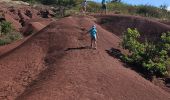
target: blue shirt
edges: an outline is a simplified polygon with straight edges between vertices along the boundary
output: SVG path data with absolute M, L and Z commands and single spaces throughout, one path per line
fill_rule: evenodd
M 106 4 L 106 0 L 102 0 L 102 4 Z
M 97 33 L 97 29 L 93 27 L 94 28 L 90 29 L 90 32 L 89 30 L 91 37 L 95 37 L 96 38 Z

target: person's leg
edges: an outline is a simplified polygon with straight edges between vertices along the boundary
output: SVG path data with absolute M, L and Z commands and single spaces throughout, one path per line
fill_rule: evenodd
M 91 42 L 91 48 L 93 49 L 97 49 L 97 41 L 94 39 L 92 39 Z
M 104 11 L 103 6 L 102 4 L 101 11 L 101 16 L 103 13 L 103 9 Z
M 97 41 L 95 39 L 94 44 L 94 48 L 97 49 Z
M 84 11 L 84 9 L 82 5 L 80 12 L 83 13 Z
M 82 12 L 84 13 L 84 5 L 82 8 Z
M 93 38 L 91 38 L 91 48 L 93 48 Z
M 107 8 L 105 3 L 104 8 L 105 14 L 107 14 Z
M 86 11 L 86 7 L 84 5 L 83 7 L 83 13 L 87 12 Z
M 85 13 L 87 9 L 85 5 L 84 8 Z

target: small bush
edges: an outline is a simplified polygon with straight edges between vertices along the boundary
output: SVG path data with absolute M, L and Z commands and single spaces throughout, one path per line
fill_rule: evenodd
M 100 11 L 101 9 L 101 8 L 100 4 L 94 2 L 90 2 L 89 0 L 87 10 L 88 12 L 92 12 L 96 13 Z
M 39 1 L 37 0 L 23 0 L 21 1 L 27 2 L 31 4 L 34 4 Z
M 8 38 L 1 38 L 0 40 L 0 44 L 1 46 L 4 45 L 11 43 L 11 40 Z
M 161 16 L 161 11 L 156 7 L 148 5 L 142 5 L 137 7 L 137 12 L 135 13 L 148 17 L 153 17 L 160 18 Z
M 120 58 L 125 62 L 130 64 L 134 64 L 140 66 L 141 66 L 151 75 L 156 75 L 160 76 L 163 75 L 167 75 L 168 73 L 167 68 L 169 64 L 169 59 L 168 52 L 170 49 L 170 32 L 165 33 L 164 32 L 160 38 L 160 41 L 156 43 L 150 43 L 146 41 L 145 43 L 141 43 L 141 42 L 137 40 L 140 38 L 140 34 L 136 29 L 132 30 L 133 29 L 128 28 L 126 32 L 124 34 L 122 43 L 122 47 L 125 49 L 129 50 L 130 54 L 128 55 L 124 55 Z
M 23 36 L 19 33 L 15 32 L 15 30 L 13 30 L 12 25 L 10 22 L 4 21 L 0 23 L 0 34 L 1 32 L 0 36 L 1 34 L 0 39 L 0 45 L 5 45 L 17 40 L 21 39 L 22 37 Z
M 12 34 L 8 35 L 9 39 L 12 41 L 13 41 L 17 40 L 22 39 L 22 35 L 19 33 L 14 33 L 16 34 Z
M 23 36 L 19 33 L 12 33 L 8 34 L 0 38 L 0 45 L 3 45 L 10 44 L 10 43 L 15 41 L 18 40 L 22 39 Z
M 4 21 L 0 24 L 1 28 L 1 32 L 3 36 L 4 33 L 4 35 L 11 32 L 12 30 L 12 24 L 10 22 Z

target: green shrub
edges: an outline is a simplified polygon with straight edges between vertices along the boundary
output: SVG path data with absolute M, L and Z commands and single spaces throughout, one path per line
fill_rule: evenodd
M 10 33 L 12 30 L 12 24 L 10 22 L 4 21 L 0 24 L 1 28 L 1 33 L 4 34 Z
M 54 4 L 56 0 L 40 0 L 40 2 L 47 5 Z
M 88 12 L 92 12 L 96 13 L 100 11 L 101 7 L 100 4 L 93 2 L 88 2 L 87 12 L 88 10 Z
M 141 5 L 137 7 L 137 12 L 135 13 L 148 17 L 153 17 L 160 18 L 161 16 L 161 11 L 156 7 L 148 5 Z
M 0 45 L 5 45 L 11 43 L 11 40 L 8 38 L 1 38 L 0 41 Z
M 22 39 L 22 35 L 19 33 L 14 33 L 16 34 L 12 34 L 8 35 L 9 39 L 12 41 L 13 41 L 17 40 Z
M 107 6 L 108 11 L 112 11 L 121 13 L 126 14 L 128 13 L 128 8 L 127 10 L 128 6 L 128 5 L 121 2 L 115 2 L 113 3 L 109 3 Z
M 146 17 L 151 17 L 158 18 L 166 20 L 170 20 L 170 12 L 169 12 L 166 10 L 167 6 L 165 5 L 159 6 L 161 7 L 156 7 L 149 5 L 140 5 L 136 6 L 127 4 L 122 2 L 119 0 L 114 0 L 110 2 L 108 2 L 107 7 L 108 12 L 115 12 L 117 14 L 125 14 L 136 15 L 140 15 Z M 36 2 L 42 3 L 42 4 L 46 5 L 63 6 L 66 8 L 68 8 L 70 10 L 75 10 L 79 11 L 80 9 L 82 0 L 21 0 L 34 4 Z M 97 3 L 93 1 L 88 1 L 88 5 L 87 10 L 89 12 L 93 12 L 95 13 L 100 11 L 101 9 L 101 3 Z M 73 14 L 68 14 L 71 15 Z M 74 15 L 74 12 L 73 13 Z
M 129 50 L 130 54 L 128 55 L 123 55 L 121 58 L 124 62 L 137 65 L 143 67 L 143 69 L 147 70 L 150 75 L 157 75 L 161 76 L 162 75 L 166 75 L 168 74 L 167 69 L 169 68 L 167 68 L 169 64 L 169 59 L 168 52 L 170 49 L 170 32 L 165 33 L 164 32 L 160 38 L 160 41 L 156 43 L 150 43 L 146 41 L 145 43 L 141 43 L 139 40 L 140 36 L 140 34 L 136 29 L 132 30 L 133 29 L 128 28 L 126 32 L 125 32 L 123 36 L 122 47 L 125 49 Z
M 21 1 L 27 2 L 31 4 L 33 4 L 39 1 L 40 0 L 23 0 Z
M 0 38 L 0 45 L 4 45 L 9 44 L 14 41 L 22 39 L 23 36 L 19 33 L 10 33 Z
M 2 28 L 0 24 L 0 36 L 4 35 L 3 34 L 2 31 L 1 33 Z
M 0 36 L 1 34 L 0 39 L 0 45 L 3 45 L 8 44 L 14 41 L 18 40 L 22 38 L 22 35 L 19 33 L 15 32 L 15 30 L 13 30 L 12 25 L 10 22 L 4 21 L 0 23 Z

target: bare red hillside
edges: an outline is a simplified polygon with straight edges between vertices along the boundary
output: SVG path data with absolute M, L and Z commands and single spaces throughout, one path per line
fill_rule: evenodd
M 170 31 L 170 26 L 159 22 L 155 20 L 152 20 L 147 18 L 135 16 L 121 15 L 104 15 L 102 16 L 94 15 L 98 20 L 98 22 L 102 27 L 119 36 L 122 36 L 122 33 L 128 29 L 126 28 L 137 28 L 140 33 L 143 33 L 140 35 L 144 38 L 148 38 L 150 41 L 150 39 L 154 40 L 156 39 L 164 32 Z M 151 37 L 153 38 L 150 38 Z
M 112 47 L 117 48 L 121 39 L 117 36 L 112 34 L 98 25 L 97 26 L 99 36 L 98 43 L 98 49 L 94 50 L 86 48 L 90 44 L 90 40 L 88 35 L 84 35 L 86 31 L 95 23 L 91 18 L 80 16 L 82 17 L 68 17 L 54 22 L 49 25 L 34 35 L 29 39 L 10 52 L 0 56 L 0 81 L 0 100 L 7 100 L 5 99 L 14 100 L 16 97 L 16 100 L 88 100 L 132 100 L 170 100 L 170 94 L 161 89 L 145 79 L 135 72 L 129 69 L 125 68 L 123 64 L 116 59 L 108 55 L 105 50 L 109 49 Z
M 39 31 L 48 25 L 52 22 L 53 22 L 53 19 L 49 19 L 39 18 L 33 18 L 35 19 L 31 19 L 25 22 L 25 26 L 21 29 L 21 33 L 26 36 L 31 35 L 29 34 L 33 34 Z
M 165 25 L 170 25 L 170 21 L 159 21 L 162 23 L 167 24 Z
M 49 8 L 44 7 L 46 8 L 42 10 L 40 9 L 43 8 L 38 6 L 36 7 L 28 6 L 24 5 L 20 5 L 10 6 L 9 4 L 5 3 L 0 3 L 0 18 L 1 18 L 9 22 L 11 22 L 12 25 L 15 30 L 20 32 L 20 31 L 24 33 L 25 35 L 25 31 L 29 25 L 30 27 L 31 25 L 31 30 L 35 31 L 33 33 L 37 32 L 38 27 L 35 27 L 34 23 L 29 23 L 32 22 L 37 22 L 41 24 L 44 24 L 42 25 L 36 25 L 40 27 L 44 26 L 47 26 L 51 21 L 49 20 L 52 20 L 52 16 L 54 16 L 54 12 Z M 45 16 L 47 16 L 47 18 L 43 18 L 44 11 L 46 11 L 51 12 Z M 41 29 L 43 28 L 38 28 Z M 1 19 L 0 21 L 2 21 Z
M 6 16 L 4 16 L 7 21 L 11 22 L 13 27 L 14 27 L 15 30 L 20 31 L 18 30 L 22 27 L 21 24 L 10 15 L 8 14 L 3 14 Z

